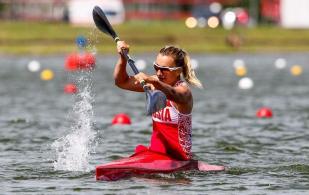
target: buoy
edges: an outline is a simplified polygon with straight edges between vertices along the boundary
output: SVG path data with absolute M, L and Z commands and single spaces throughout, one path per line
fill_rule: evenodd
M 94 68 L 95 64 L 95 60 L 96 62 L 94 55 L 93 55 L 90 53 L 85 53 L 81 55 L 79 55 L 80 60 L 79 65 L 80 69 L 90 69 Z
M 238 85 L 240 89 L 251 89 L 254 85 L 254 83 L 251 78 L 247 77 L 243 77 L 245 78 L 241 78 L 238 83 Z
M 137 59 L 139 60 L 136 60 L 135 64 L 138 70 L 141 71 L 145 69 L 147 65 L 145 60 L 141 59 Z
M 78 36 L 76 39 L 76 42 L 77 46 L 81 48 L 85 48 L 86 47 L 88 43 L 86 38 L 85 37 L 81 35 L 82 36 Z
M 52 70 L 48 69 L 44 69 L 41 73 L 40 75 L 41 79 L 47 81 L 48 80 L 52 80 L 54 78 L 54 74 Z
M 247 70 L 245 66 L 239 66 L 235 68 L 235 73 L 237 76 L 242 77 L 246 75 L 247 74 Z
M 66 59 L 65 65 L 65 69 L 68 71 L 75 71 L 81 69 L 87 69 L 94 68 L 95 64 L 95 60 L 96 62 L 94 55 L 90 53 L 86 53 L 82 54 L 73 53 L 69 55 L 68 55 Z
M 112 125 L 129 125 L 131 124 L 131 120 L 129 116 L 127 114 L 123 113 L 118 113 L 120 114 L 116 114 L 113 119 L 112 121 Z
M 291 74 L 294 76 L 298 76 L 302 74 L 302 67 L 299 65 L 293 65 L 290 70 Z
M 74 71 L 78 69 L 78 65 L 79 61 L 78 56 L 76 53 L 71 53 L 73 54 L 68 55 L 66 59 L 65 65 L 65 69 L 68 71 Z
M 272 109 L 267 107 L 261 107 L 263 108 L 259 108 L 256 113 L 256 117 L 261 118 L 271 118 L 273 116 Z
M 35 72 L 39 71 L 41 66 L 39 62 L 35 60 L 33 60 L 29 62 L 27 68 L 28 66 L 28 70 L 31 72 Z
M 77 88 L 75 84 L 71 83 L 67 84 L 64 86 L 64 92 L 68 94 L 73 94 L 77 92 Z
M 245 67 L 245 63 L 244 60 L 240 59 L 235 59 L 233 63 L 233 67 L 236 69 L 238 67 Z
M 285 59 L 283 58 L 279 58 L 277 59 L 276 59 L 275 63 L 274 63 L 276 68 L 279 69 L 284 69 L 285 68 L 287 63 Z

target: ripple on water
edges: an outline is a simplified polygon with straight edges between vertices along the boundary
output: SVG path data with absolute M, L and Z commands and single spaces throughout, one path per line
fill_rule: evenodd
M 283 166 L 275 167 L 272 169 L 276 172 L 279 172 L 284 171 L 282 172 L 298 173 L 306 175 L 309 175 L 309 165 L 307 164 L 294 164 L 290 165 L 287 165 Z

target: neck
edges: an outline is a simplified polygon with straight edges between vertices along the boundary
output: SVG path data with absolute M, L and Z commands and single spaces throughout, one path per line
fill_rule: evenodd
M 178 82 L 182 81 L 180 79 L 179 77 L 179 79 L 174 82 L 173 82 L 172 86 L 176 86 Z

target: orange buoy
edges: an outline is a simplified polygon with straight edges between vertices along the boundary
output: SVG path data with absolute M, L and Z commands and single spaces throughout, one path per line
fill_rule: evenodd
M 81 69 L 90 69 L 94 68 L 96 59 L 95 58 L 93 54 L 89 53 L 78 54 L 76 53 L 71 53 L 73 54 L 68 55 L 66 59 L 65 65 L 65 69 L 68 71 L 75 71 Z
M 259 108 L 256 113 L 256 116 L 259 118 L 271 118 L 273 115 L 272 109 L 267 107 L 261 107 L 263 108 Z
M 64 86 L 64 92 L 68 94 L 73 94 L 77 92 L 77 88 L 75 84 L 71 83 L 67 84 Z
M 118 113 L 120 114 L 116 114 L 113 119 L 112 121 L 112 125 L 129 125 L 131 124 L 131 120 L 129 116 L 127 114 L 123 113 Z

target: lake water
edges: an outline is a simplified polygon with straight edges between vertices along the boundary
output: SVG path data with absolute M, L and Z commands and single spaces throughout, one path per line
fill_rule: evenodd
M 143 177 L 135 177 L 113 182 L 96 181 L 94 175 L 95 166 L 132 154 L 136 144 L 148 145 L 151 133 L 151 119 L 144 114 L 145 94 L 123 91 L 115 87 L 112 75 L 116 56 L 98 56 L 95 72 L 69 73 L 63 70 L 65 56 L 33 57 L 11 57 L 1 56 L 0 61 L 0 178 L 1 194 L 181 194 L 305 194 L 309 192 L 309 98 L 309 56 L 306 52 L 294 54 L 279 54 L 191 55 L 200 62 L 197 74 L 205 86 L 204 90 L 193 89 L 194 98 L 193 125 L 193 151 L 197 158 L 211 164 L 225 165 L 229 170 L 218 173 L 207 173 L 191 172 Z M 243 59 L 247 65 L 248 75 L 254 82 L 254 87 L 249 90 L 238 89 L 238 77 L 234 75 L 233 61 L 238 58 Z M 55 78 L 50 81 L 41 81 L 38 72 L 34 73 L 27 70 L 27 63 L 33 59 L 39 60 L 43 68 L 50 68 L 55 72 Z M 114 114 L 124 112 L 131 115 L 132 126 L 111 126 Z M 69 82 L 78 82 L 82 91 L 77 95 L 68 95 L 63 92 L 63 86 Z M 263 106 L 272 107 L 274 117 L 269 119 L 259 119 L 255 116 L 257 109 Z M 295 64 L 301 65 L 304 73 L 297 77 L 290 75 L 289 68 Z M 274 61 L 279 57 L 284 57 L 287 61 L 287 68 L 280 70 L 275 68 Z M 155 54 L 133 56 L 137 59 L 144 59 L 150 65 L 154 61 Z M 148 65 L 146 72 L 154 72 Z

